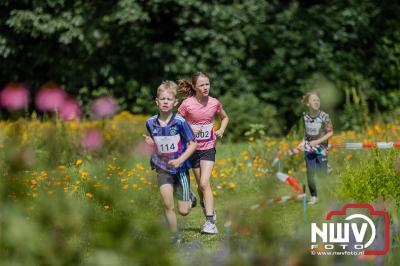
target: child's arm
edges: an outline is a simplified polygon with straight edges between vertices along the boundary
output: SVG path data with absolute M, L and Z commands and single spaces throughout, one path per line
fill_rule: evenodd
M 147 121 L 146 124 L 146 128 L 148 132 L 150 135 L 150 136 L 145 135 L 145 134 L 142 135 L 144 139 L 145 143 L 147 143 L 149 145 L 153 146 L 155 145 L 154 140 L 150 137 L 151 136 L 151 133 L 150 127 Z
M 331 119 L 330 118 L 327 114 L 324 120 L 324 126 L 327 131 L 327 133 L 318 139 L 310 142 L 310 145 L 313 147 L 318 145 L 327 140 L 331 137 L 332 137 L 334 133 L 333 132 L 333 128 Z
M 175 168 L 177 168 L 191 156 L 196 149 L 197 148 L 197 144 L 194 140 L 190 141 L 185 151 L 181 156 L 176 159 L 171 160 L 168 162 L 168 166 Z
M 142 135 L 146 144 L 153 146 L 155 145 L 154 140 L 150 137 L 144 134 Z
M 332 136 L 333 136 L 333 131 L 329 131 L 329 132 L 325 134 L 325 135 L 318 139 L 313 141 L 310 141 L 310 145 L 312 146 L 316 146 L 323 142 L 327 140 Z
M 221 120 L 221 125 L 220 127 L 215 133 L 216 136 L 222 138 L 222 137 L 227 126 L 229 121 L 229 118 L 227 114 L 221 106 L 221 110 L 218 114 L 218 115 Z

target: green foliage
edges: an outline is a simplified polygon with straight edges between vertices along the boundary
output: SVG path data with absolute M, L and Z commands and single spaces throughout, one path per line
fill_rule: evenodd
M 271 105 L 264 104 L 256 97 L 250 93 L 244 93 L 239 96 L 235 96 L 231 94 L 227 94 L 220 98 L 224 109 L 227 113 L 230 119 L 228 128 L 227 129 L 227 137 L 231 140 L 235 141 L 244 140 L 245 133 L 253 129 L 255 127 L 251 124 L 258 124 L 257 128 L 260 127 L 264 127 L 263 131 L 256 130 L 260 133 L 271 135 L 275 135 L 279 133 L 281 129 L 281 126 L 277 117 L 277 110 Z
M 358 90 L 353 87 L 351 90 L 345 89 L 346 100 L 344 110 L 340 113 L 339 120 L 341 124 L 341 128 L 348 129 L 355 129 L 360 130 L 364 126 L 370 122 L 371 122 L 371 118 L 369 114 L 370 113 L 366 97 L 362 90 Z
M 345 171 L 340 176 L 340 194 L 347 199 L 353 199 L 359 202 L 373 202 L 378 199 L 394 199 L 399 205 L 400 201 L 400 190 L 399 192 L 400 183 L 399 172 L 396 172 L 395 167 L 395 162 L 396 158 L 400 153 L 398 150 L 371 150 L 371 156 L 362 160 L 355 165 L 347 163 Z

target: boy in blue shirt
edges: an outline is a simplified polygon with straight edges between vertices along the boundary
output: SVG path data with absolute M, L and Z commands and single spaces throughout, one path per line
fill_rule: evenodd
M 174 211 L 174 197 L 173 199 L 174 188 L 177 188 L 178 200 L 178 211 L 183 216 L 188 215 L 192 206 L 192 201 L 196 202 L 194 196 L 190 191 L 190 180 L 188 170 L 191 166 L 187 160 L 196 149 L 195 135 L 187 122 L 179 115 L 172 111 L 177 104 L 176 94 L 178 86 L 173 81 L 165 81 L 157 88 L 157 94 L 156 103 L 159 109 L 159 114 L 151 117 L 146 121 L 146 126 L 150 136 L 144 136 L 147 143 L 156 147 L 151 157 L 151 167 L 156 170 L 161 194 L 164 204 L 164 211 L 166 219 L 170 229 L 176 236 L 175 241 L 180 242 L 178 231 L 176 215 Z

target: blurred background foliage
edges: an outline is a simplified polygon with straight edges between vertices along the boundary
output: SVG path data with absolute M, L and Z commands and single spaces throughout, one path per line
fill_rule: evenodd
M 333 102 L 323 100 L 323 109 L 334 113 L 336 128 L 349 129 L 362 126 L 378 112 L 399 114 L 400 23 L 398 19 L 400 4 L 394 1 L 254 1 L 213 1 L 171 0 L 69 1 L 65 0 L 29 1 L 13 1 L 1 0 L 0 6 L 0 83 L 3 87 L 8 82 L 26 82 L 34 92 L 45 82 L 54 81 L 61 84 L 85 106 L 89 99 L 105 92 L 112 92 L 119 100 L 121 108 L 136 113 L 148 114 L 154 112 L 153 100 L 156 88 L 162 80 L 169 79 L 190 78 L 191 73 L 198 71 L 209 72 L 212 82 L 212 95 L 221 98 L 227 109 L 235 110 L 231 104 L 246 112 L 244 116 L 265 118 L 262 123 L 276 134 L 288 132 L 298 121 L 302 110 L 300 99 L 304 92 L 314 87 L 324 91 L 314 83 L 316 79 L 330 82 L 331 92 L 329 99 L 339 99 Z M 237 127 L 229 127 L 231 139 L 238 140 L 243 131 L 249 128 L 247 124 Z M 241 101 L 243 94 L 251 100 Z

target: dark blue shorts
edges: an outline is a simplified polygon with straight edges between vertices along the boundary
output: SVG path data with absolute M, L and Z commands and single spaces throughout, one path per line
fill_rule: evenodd
M 200 162 L 201 160 L 210 161 L 214 161 L 215 163 L 215 159 L 216 149 L 214 148 L 210 148 L 212 149 L 202 150 L 197 150 L 193 153 L 189 159 L 192 168 L 199 168 L 200 166 Z
M 178 200 L 185 201 L 190 201 L 190 181 L 189 172 L 187 171 L 182 171 L 175 174 L 172 174 L 166 171 L 159 169 L 157 169 L 157 176 L 158 182 L 160 187 L 165 184 L 169 184 L 173 186 L 177 196 L 178 196 Z

